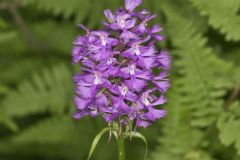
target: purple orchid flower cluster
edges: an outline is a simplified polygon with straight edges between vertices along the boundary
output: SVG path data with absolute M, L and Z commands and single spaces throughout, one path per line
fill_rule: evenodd
M 156 17 L 156 15 L 151 15 L 147 10 L 142 10 L 138 12 L 134 12 L 135 8 L 141 4 L 142 0 L 125 0 L 125 8 L 119 8 L 114 14 L 107 8 L 104 12 L 108 22 L 103 22 L 104 28 L 101 30 L 92 31 L 83 25 L 79 25 L 82 29 L 86 31 L 85 35 L 76 37 L 72 53 L 74 64 L 81 64 L 81 72 L 75 75 L 76 89 L 75 103 L 77 108 L 74 118 L 78 119 L 88 115 L 94 117 L 101 116 L 110 124 L 116 120 L 120 120 L 122 124 L 126 124 L 126 118 L 132 122 L 134 122 L 136 127 L 146 127 L 156 120 L 165 116 L 166 112 L 165 110 L 157 108 L 168 100 L 163 96 L 170 84 L 167 78 L 170 65 L 170 57 L 166 50 L 158 51 L 154 45 L 155 41 L 161 41 L 165 38 L 158 33 L 162 30 L 157 24 L 149 28 L 147 25 L 149 21 Z

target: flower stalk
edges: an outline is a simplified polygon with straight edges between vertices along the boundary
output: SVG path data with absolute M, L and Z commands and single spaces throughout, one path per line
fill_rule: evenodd
M 126 155 L 125 154 L 125 146 L 124 145 L 125 139 L 123 134 L 120 134 L 118 137 L 117 143 L 118 145 L 118 159 L 121 160 L 125 160 Z

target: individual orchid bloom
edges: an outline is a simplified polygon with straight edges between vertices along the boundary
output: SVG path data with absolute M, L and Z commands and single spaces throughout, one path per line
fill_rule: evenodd
M 107 60 L 109 56 L 113 55 L 111 54 L 113 53 L 109 50 L 105 48 L 100 48 L 102 49 L 98 48 L 100 49 L 94 51 L 93 53 L 92 51 L 92 58 L 96 61 L 100 61 Z
M 130 90 L 129 89 L 127 85 L 125 84 L 120 85 L 122 86 L 116 85 L 111 86 L 111 88 L 108 88 L 110 92 L 111 92 L 115 95 L 118 95 L 116 96 L 120 98 L 118 99 L 125 99 L 129 101 L 135 101 L 137 99 L 137 95 Z
M 107 18 L 109 22 L 109 25 L 108 23 L 104 23 L 107 27 L 112 29 L 115 30 L 121 30 L 130 29 L 134 27 L 136 23 L 136 19 L 131 17 L 131 15 L 127 13 L 122 9 L 118 9 L 118 10 L 115 15 L 108 9 L 104 11 L 104 13 Z
M 161 72 L 158 76 L 153 77 L 153 82 L 158 88 L 160 92 L 165 93 L 168 89 L 170 87 L 170 83 L 168 79 L 166 77 L 169 75 L 165 72 Z
M 124 31 L 120 34 L 120 38 L 123 39 L 124 43 L 127 43 L 131 40 L 138 40 L 139 39 L 138 35 L 137 35 L 131 31 L 127 30 L 122 30 Z
M 119 71 L 118 63 L 116 59 L 117 58 L 112 57 L 108 57 L 108 58 L 100 62 L 100 64 L 98 66 L 99 70 L 100 70 L 105 73 L 103 75 L 105 76 L 106 74 L 106 77 L 112 76 L 116 76 Z
M 146 16 L 145 16 L 143 20 L 140 24 L 141 25 L 137 26 L 135 32 L 140 33 L 138 34 L 143 34 L 148 31 L 147 24 L 149 23 L 147 22 L 156 17 L 156 15 L 148 15 Z
M 97 116 L 98 115 L 98 111 L 101 106 L 106 106 L 108 103 L 108 101 L 105 95 L 104 94 L 100 94 L 93 98 L 88 98 L 87 100 L 80 96 L 76 96 L 75 99 L 75 104 L 78 110 L 74 116 L 74 117 L 78 119 L 84 116 L 89 115 L 93 117 Z M 88 113 L 86 115 L 86 111 L 87 109 Z M 85 111 L 85 112 L 82 111 L 86 110 Z
M 84 52 L 82 47 L 77 47 L 77 46 L 73 48 L 72 51 L 72 58 L 73 56 L 72 63 L 74 64 L 78 63 L 81 59 L 82 61 L 83 55 Z
M 149 69 L 154 65 L 156 58 L 154 54 L 156 52 L 154 47 L 153 46 L 149 47 L 147 46 L 142 46 L 141 43 L 137 42 L 135 42 L 131 45 L 132 47 L 127 50 L 121 54 L 123 54 L 123 56 L 131 58 L 136 61 L 137 61 L 138 64 L 143 67 Z
M 131 79 L 127 80 L 126 81 L 127 86 L 133 90 L 139 91 L 144 87 L 147 85 L 146 81 L 151 79 L 151 73 L 149 71 L 145 71 L 145 72 L 137 68 L 136 69 L 136 64 L 131 64 L 127 67 L 123 68 L 121 68 L 121 73 L 122 71 L 123 76 L 126 79 L 130 78 Z
M 75 75 L 76 92 L 75 101 L 77 108 L 74 118 L 78 119 L 84 116 L 90 116 L 94 117 L 99 116 L 103 117 L 110 126 L 116 122 L 120 125 L 129 125 L 128 120 L 137 127 L 147 127 L 155 121 L 165 116 L 166 112 L 158 107 L 166 103 L 166 99 L 164 95 L 170 86 L 170 82 L 168 78 L 171 60 L 167 51 L 163 50 L 159 52 L 156 43 L 163 41 L 163 36 L 159 34 L 162 29 L 159 25 L 149 25 L 149 22 L 156 16 L 145 10 L 135 11 L 138 6 L 142 3 L 142 0 L 125 0 L 125 6 L 118 9 L 115 13 L 108 9 L 104 11 L 107 21 L 103 23 L 103 28 L 99 30 L 91 30 L 83 25 L 79 25 L 86 33 L 76 37 L 73 43 L 72 56 L 72 60 L 74 64 L 81 64 L 80 73 Z
M 161 105 L 167 102 L 167 101 L 165 97 L 161 95 L 159 98 L 157 98 L 154 96 L 149 95 L 149 93 L 144 94 L 146 93 L 144 93 L 142 98 L 142 102 L 145 106 L 150 107 L 156 106 L 157 105 Z
M 140 99 L 142 104 L 147 108 L 148 112 L 143 115 L 147 118 L 147 119 L 151 121 L 155 121 L 157 119 L 164 117 L 166 113 L 164 110 L 162 110 L 156 109 L 152 106 L 161 105 L 167 102 L 166 98 L 163 96 L 162 95 L 158 98 L 154 97 L 156 96 L 151 96 L 150 93 L 152 92 L 150 92 L 146 91 L 148 92 L 143 93 Z
M 161 32 L 162 29 L 157 25 L 154 25 L 152 28 L 147 30 L 148 34 L 157 41 L 161 41 L 164 40 L 164 36 L 163 36 L 157 33 Z
M 151 123 L 147 118 L 146 119 L 142 113 L 141 115 L 141 112 L 137 109 L 136 108 L 136 107 L 131 106 L 131 108 L 128 114 L 128 116 L 131 121 L 136 120 L 136 127 L 141 127 L 145 128 L 149 126 Z
M 145 117 L 142 116 L 144 115 L 139 115 L 136 119 L 136 126 L 146 128 L 153 122 L 148 121 Z
M 79 74 L 75 76 L 76 85 L 77 89 L 76 93 L 79 95 L 84 95 L 84 98 L 88 98 L 93 97 L 97 94 L 97 90 L 98 91 L 100 87 L 98 86 L 104 85 L 107 81 L 106 79 L 102 77 L 102 74 L 96 71 L 94 71 L 90 74 L 86 74 L 82 75 Z
M 72 50 L 73 64 L 75 64 L 79 62 L 81 59 L 82 61 L 82 58 L 87 56 L 87 51 L 85 46 L 89 45 L 88 44 L 88 36 L 80 36 L 76 37 L 76 38 L 73 43 L 74 43 L 75 46 L 74 46 Z
M 109 10 L 105 10 L 104 13 L 107 18 L 109 22 L 110 23 L 103 23 L 109 28 L 115 30 L 120 30 L 123 32 L 120 35 L 121 39 L 125 40 L 123 41 L 128 41 L 130 39 L 137 39 L 138 37 L 137 35 L 130 31 L 128 30 L 134 27 L 136 23 L 136 19 L 135 18 L 131 18 L 131 16 L 130 14 L 125 12 L 124 10 L 120 8 L 116 13 L 115 15 Z
M 108 57 L 110 55 L 108 55 L 111 51 L 108 50 L 113 46 L 115 46 L 119 43 L 117 39 L 109 37 L 109 33 L 108 33 L 105 31 L 94 31 L 90 33 L 89 32 L 89 37 L 93 37 L 91 41 L 87 47 L 85 48 L 88 48 L 88 54 L 92 55 L 95 60 L 100 61 Z
M 124 86 L 114 86 L 118 88 L 118 90 L 113 89 L 112 92 L 116 92 L 114 93 L 118 96 L 112 95 L 110 96 L 111 106 L 102 108 L 102 111 L 104 111 L 104 117 L 107 122 L 111 122 L 117 118 L 118 117 L 125 115 L 127 115 L 129 111 L 129 107 L 128 106 L 125 102 L 126 99 L 130 101 L 131 100 L 135 100 L 136 96 L 128 90 L 127 86 L 123 85 Z
M 98 40 L 95 42 L 94 43 L 95 45 L 103 47 L 106 47 L 107 45 L 114 46 L 118 44 L 118 40 L 114 38 L 109 37 L 110 35 L 108 32 L 104 31 L 93 31 L 91 34 L 98 37 Z

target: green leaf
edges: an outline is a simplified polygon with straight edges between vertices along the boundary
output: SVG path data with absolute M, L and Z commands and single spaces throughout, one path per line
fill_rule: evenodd
M 148 151 L 148 145 L 147 140 L 145 136 L 139 132 L 132 132 L 131 135 L 132 137 L 137 138 L 141 140 L 145 143 L 146 147 L 145 153 L 144 160 L 146 160 Z
M 114 128 L 110 128 L 108 127 L 106 128 L 105 128 L 96 135 L 96 137 L 95 137 L 90 149 L 87 160 L 90 160 L 91 157 L 99 141 L 104 134 L 109 131 L 114 130 Z

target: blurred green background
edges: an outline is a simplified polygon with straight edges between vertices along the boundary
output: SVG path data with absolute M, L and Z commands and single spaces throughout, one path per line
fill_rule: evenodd
M 0 160 L 84 160 L 89 150 L 93 138 L 106 124 L 101 118 L 95 119 L 86 117 L 78 121 L 72 119 L 71 116 L 74 111 L 73 98 L 74 93 L 73 74 L 79 70 L 79 66 L 72 66 L 70 53 L 74 36 L 83 33 L 76 25 L 80 22 L 93 29 L 100 29 L 103 18 L 103 10 L 107 8 L 114 9 L 123 5 L 123 0 L 0 0 Z M 148 160 L 240 160 L 240 26 L 240 0 L 145 0 L 141 8 L 145 8 L 159 16 L 153 22 L 160 24 L 164 29 L 163 33 L 166 37 L 166 41 L 158 44 L 158 48 L 164 48 L 170 51 L 173 61 L 171 75 L 172 86 L 167 96 L 169 101 L 164 107 L 168 112 L 167 117 L 148 128 L 139 130 L 147 137 L 149 144 Z M 92 160 L 117 160 L 117 149 L 114 139 L 108 143 L 107 135 L 100 141 Z M 144 156 L 144 144 L 138 140 L 126 142 L 127 152 L 127 160 L 141 160 Z

